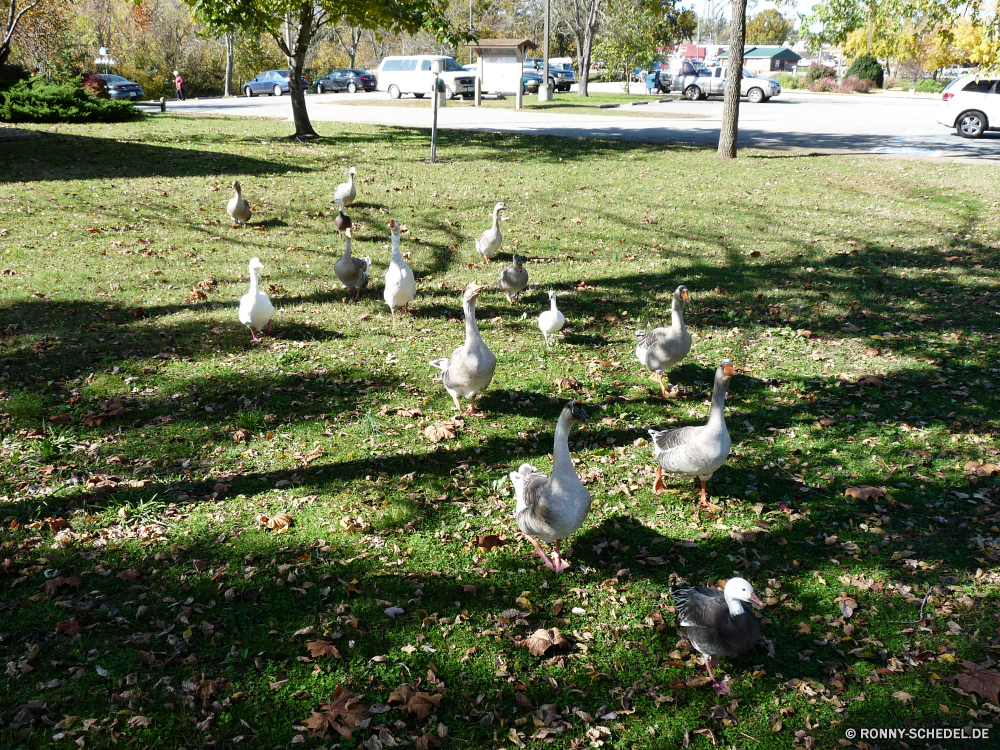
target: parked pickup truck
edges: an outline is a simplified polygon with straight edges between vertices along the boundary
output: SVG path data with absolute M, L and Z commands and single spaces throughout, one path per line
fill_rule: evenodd
M 713 69 L 703 68 L 690 75 L 676 75 L 671 79 L 670 90 L 681 93 L 684 98 L 692 101 L 713 96 L 724 96 L 727 77 L 727 68 L 717 67 Z M 758 77 L 744 69 L 741 84 L 741 96 L 745 96 L 752 103 L 764 102 L 781 93 L 780 83 L 772 79 Z

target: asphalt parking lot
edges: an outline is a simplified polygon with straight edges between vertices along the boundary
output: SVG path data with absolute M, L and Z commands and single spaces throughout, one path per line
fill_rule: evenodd
M 939 99 L 888 94 L 848 95 L 787 91 L 769 102 L 755 105 L 743 102 L 740 111 L 740 147 L 798 153 L 836 153 L 995 164 L 1000 162 L 1000 133 L 994 131 L 977 140 L 964 139 L 937 121 Z M 680 113 L 699 116 L 693 119 L 513 110 L 514 99 L 510 96 L 511 110 L 448 106 L 439 111 L 440 128 L 555 135 L 566 137 L 609 138 L 658 143 L 687 143 L 711 147 L 717 143 L 722 113 L 721 98 L 692 102 L 671 97 L 669 102 L 645 105 L 642 112 Z M 313 121 L 349 122 L 404 127 L 430 128 L 431 114 L 429 107 L 392 107 L 386 93 L 307 95 L 307 105 Z M 167 110 L 192 114 L 291 118 L 291 101 L 287 96 L 169 101 Z M 621 84 L 598 84 L 593 89 L 621 91 Z M 557 94 L 572 101 L 576 93 Z

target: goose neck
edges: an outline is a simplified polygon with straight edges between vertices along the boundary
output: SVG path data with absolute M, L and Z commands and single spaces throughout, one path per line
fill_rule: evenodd
M 707 425 L 719 428 L 725 427 L 725 420 L 724 413 L 726 396 L 728 388 L 728 383 L 726 380 L 716 379 L 713 391 L 710 415 Z
M 249 269 L 250 283 L 250 293 L 254 295 L 258 294 L 258 269 L 256 267 Z
M 550 301 L 551 303 L 550 310 L 554 312 L 557 311 L 557 303 L 556 298 L 557 297 L 553 296 Z
M 352 258 L 352 241 L 350 237 L 345 237 L 345 243 L 343 255 L 343 258 L 348 259 Z
M 492 226 L 494 230 L 497 230 L 499 225 L 499 215 L 500 209 L 495 207 L 493 214 Z
M 744 609 L 741 601 L 737 599 L 726 596 L 725 598 L 729 609 L 730 615 L 734 617 L 738 617 L 744 613 Z
M 575 473 L 573 467 L 572 461 L 569 450 L 568 438 L 572 427 L 570 420 L 565 413 L 560 416 L 556 426 L 553 450 L 553 475 L 567 473 Z
M 671 314 L 672 327 L 676 329 L 682 329 L 684 326 L 684 320 L 683 316 L 684 306 L 683 301 L 678 299 L 673 299 Z
M 473 298 L 462 303 L 465 317 L 466 339 L 466 344 L 470 344 L 473 340 L 481 338 L 476 319 L 476 299 Z
M 401 262 L 402 258 L 400 248 L 400 237 L 395 234 L 391 235 L 392 247 L 392 259 L 397 262 Z

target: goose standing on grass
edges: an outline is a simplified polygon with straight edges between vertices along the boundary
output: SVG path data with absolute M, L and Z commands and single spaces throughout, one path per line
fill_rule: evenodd
M 391 311 L 394 324 L 396 319 L 396 308 L 401 307 L 404 313 L 409 314 L 408 304 L 416 295 L 416 284 L 414 275 L 411 269 L 403 258 L 400 251 L 400 229 L 398 224 L 394 219 L 390 219 L 389 224 L 391 234 L 392 250 L 392 257 L 385 276 L 384 298 Z
M 338 203 L 342 202 L 343 206 L 351 207 L 356 197 L 356 189 L 354 181 L 354 176 L 357 170 L 352 166 L 349 170 L 348 182 L 338 184 L 334 192 L 333 201 Z
M 677 287 L 673 296 L 670 327 L 660 327 L 647 332 L 640 330 L 636 331 L 637 346 L 636 355 L 640 363 L 653 372 L 653 378 L 659 382 L 663 397 L 671 397 L 677 395 L 676 387 L 669 392 L 664 384 L 665 371 L 680 363 L 689 352 L 692 340 L 683 318 L 684 303 L 691 298 L 686 287 L 682 285 Z
M 569 451 L 568 436 L 574 424 L 588 418 L 578 401 L 572 400 L 564 407 L 557 422 L 554 441 L 552 474 L 548 477 L 526 462 L 517 471 L 509 474 L 517 499 L 515 521 L 546 566 L 557 573 L 571 566 L 560 557 L 561 542 L 570 536 L 582 526 L 591 505 L 590 494 L 576 474 Z M 535 537 L 554 544 L 555 552 L 552 560 L 545 554 Z
M 544 336 L 547 346 L 550 346 L 549 337 L 554 336 L 564 327 L 565 322 L 565 318 L 562 312 L 557 309 L 556 296 L 556 291 L 549 291 L 548 295 L 550 300 L 551 306 L 549 310 L 543 312 L 538 319 L 538 325 Z
M 351 253 L 352 239 L 352 230 L 348 228 L 345 232 L 345 247 L 342 257 L 336 261 L 334 269 L 337 277 L 348 291 L 355 291 L 357 301 L 361 290 L 367 287 L 369 280 L 369 272 L 371 261 L 370 257 L 354 258 Z
M 252 211 L 249 202 L 242 197 L 240 181 L 233 181 L 232 186 L 235 191 L 235 195 L 231 198 L 227 205 L 227 212 L 233 223 L 234 230 L 240 224 L 245 226 L 252 216 Z
M 248 292 L 241 298 L 238 313 L 238 318 L 240 322 L 249 328 L 254 342 L 262 339 L 256 334 L 265 327 L 269 333 L 272 329 L 272 320 L 275 309 L 268 296 L 265 292 L 259 290 L 258 271 L 264 267 L 261 261 L 255 257 L 249 263 L 250 288 Z
M 726 680 L 717 680 L 712 671 L 712 665 L 717 663 L 717 656 L 734 657 L 752 649 L 760 638 L 760 625 L 754 614 L 743 606 L 742 602 L 751 602 L 762 607 L 763 603 L 755 594 L 750 583 L 741 578 L 733 578 L 727 582 L 724 589 L 673 585 L 670 590 L 677 605 L 676 611 L 680 625 L 692 646 L 704 656 L 706 667 L 714 689 L 719 695 L 730 693 Z
M 337 201 L 338 207 L 338 212 L 334 220 L 334 226 L 340 235 L 341 234 L 348 229 L 352 228 L 352 221 L 350 217 L 344 213 L 344 207 L 343 200 L 339 199 Z
M 486 262 L 490 262 L 502 245 L 503 237 L 499 227 L 499 223 L 500 219 L 499 215 L 501 210 L 506 210 L 506 205 L 502 202 L 498 202 L 494 207 L 492 217 L 492 226 L 481 234 L 476 240 L 476 250 L 482 255 Z
M 710 413 L 707 423 L 702 426 L 689 426 L 661 431 L 649 429 L 657 465 L 653 493 L 660 494 L 666 490 L 663 473 L 699 477 L 701 484 L 700 506 L 709 507 L 706 488 L 707 481 L 725 462 L 730 452 L 731 442 L 724 417 L 725 401 L 729 382 L 735 373 L 735 367 L 727 360 L 722 360 L 716 371 Z
M 512 264 L 501 271 L 499 281 L 499 288 L 504 293 L 507 298 L 509 303 L 513 304 L 518 299 L 522 291 L 527 288 L 529 280 L 529 275 L 523 266 L 523 259 L 521 255 L 514 253 Z
M 451 357 L 434 360 L 430 364 L 442 371 L 442 381 L 448 393 L 452 396 L 456 409 L 462 410 L 460 398 L 465 397 L 469 399 L 469 415 L 477 415 L 475 400 L 491 384 L 496 366 L 496 357 L 486 344 L 479 331 L 475 316 L 476 301 L 484 286 L 472 281 L 463 294 L 463 307 L 465 318 L 465 343 L 453 351 Z

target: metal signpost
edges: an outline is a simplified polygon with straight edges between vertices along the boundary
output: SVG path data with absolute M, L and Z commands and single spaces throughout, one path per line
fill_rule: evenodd
M 440 82 L 439 75 L 442 69 L 442 59 L 435 59 L 431 61 L 431 70 L 434 75 L 433 94 L 432 92 L 433 104 L 433 119 L 431 139 L 431 145 L 430 164 L 436 163 L 436 147 L 438 123 L 438 112 L 440 93 L 439 94 Z
M 539 87 L 538 96 L 539 101 L 544 101 L 549 102 L 553 100 L 553 91 L 549 84 L 549 37 L 550 15 L 550 0 L 544 0 L 544 18 L 543 41 L 543 79 Z

